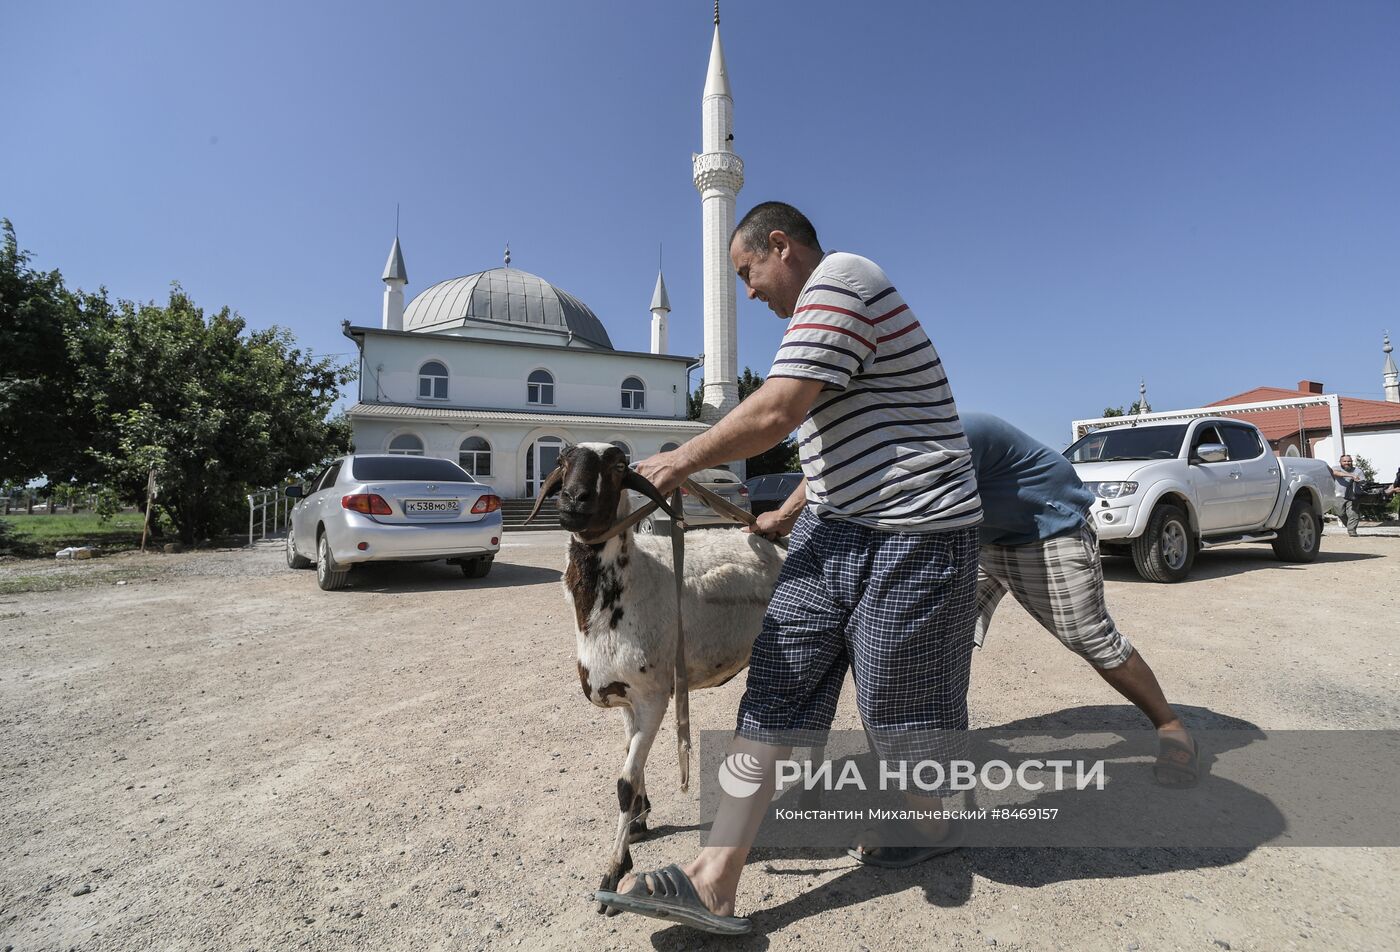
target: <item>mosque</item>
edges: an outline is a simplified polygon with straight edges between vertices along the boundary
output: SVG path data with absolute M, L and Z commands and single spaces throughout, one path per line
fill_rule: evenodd
M 675 447 L 704 430 L 738 404 L 737 375 L 736 281 L 727 253 L 737 194 L 743 183 L 743 162 L 733 151 L 733 102 L 722 49 L 716 2 L 712 45 L 702 100 L 702 152 L 693 155 L 693 182 L 700 195 L 703 227 L 704 359 L 668 354 L 667 327 L 670 305 L 664 278 L 659 272 L 651 302 L 651 345 L 648 353 L 616 350 L 601 319 L 579 298 L 531 273 L 511 268 L 508 246 L 503 267 L 437 282 L 404 304 L 407 268 L 396 236 L 382 278 L 385 286 L 380 327 L 342 325 L 359 351 L 359 399 L 348 411 L 355 451 L 436 456 L 454 460 L 505 498 L 532 498 L 567 443 L 611 442 L 636 460 Z M 703 367 L 703 422 L 687 420 L 687 395 L 691 370 Z M 742 461 L 729 465 L 743 478 Z

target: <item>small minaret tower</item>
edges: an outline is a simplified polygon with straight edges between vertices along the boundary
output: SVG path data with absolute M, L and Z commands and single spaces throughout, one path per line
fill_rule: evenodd
M 693 184 L 701 196 L 703 229 L 704 367 L 702 421 L 714 423 L 738 404 L 736 277 L 729 259 L 729 237 L 735 223 L 735 201 L 744 181 L 743 162 L 733 151 L 733 101 L 720 39 L 719 0 L 715 0 L 714 31 L 706 81 L 702 97 L 702 153 L 693 154 Z
M 1151 412 L 1151 408 L 1147 401 L 1145 378 L 1140 378 L 1139 397 L 1137 413 L 1142 414 Z
M 1391 355 L 1393 349 L 1387 332 L 1384 337 L 1383 351 L 1385 355 L 1385 362 L 1383 370 L 1385 399 L 1387 402 L 1400 403 L 1400 371 Z
M 382 328 L 389 330 L 403 330 L 404 308 L 404 298 L 403 289 L 408 282 L 399 240 L 396 234 L 382 277 L 385 287 L 383 305 Z
M 668 294 L 660 268 L 650 307 L 652 316 L 651 327 L 651 354 L 668 354 L 668 329 L 667 325 L 668 315 L 671 309 Z

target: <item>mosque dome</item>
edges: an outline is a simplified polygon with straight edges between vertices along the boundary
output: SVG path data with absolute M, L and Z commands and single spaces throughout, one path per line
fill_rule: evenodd
M 603 348 L 614 349 L 608 333 L 594 312 L 579 299 L 533 274 L 515 268 L 498 268 L 445 281 L 428 288 L 414 298 L 404 312 L 403 327 L 406 331 L 439 332 L 465 326 L 470 322 L 485 322 L 516 325 L 537 329 L 570 332 L 577 338 Z

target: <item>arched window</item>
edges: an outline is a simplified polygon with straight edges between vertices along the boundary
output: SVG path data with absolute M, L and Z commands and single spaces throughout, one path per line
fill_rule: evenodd
M 554 405 L 554 379 L 548 371 L 541 369 L 534 371 L 529 375 L 527 385 L 527 402 L 531 404 Z
M 672 441 L 668 441 L 661 446 L 659 452 L 670 452 L 679 449 L 679 444 Z
M 473 436 L 462 441 L 459 452 L 459 464 L 475 478 L 488 477 L 492 476 L 491 461 L 491 446 L 484 438 Z
M 448 396 L 448 373 L 444 364 L 436 360 L 426 362 L 419 368 L 419 382 L 418 397 L 424 399 L 435 399 L 446 400 Z
M 618 440 L 613 440 L 610 445 L 614 446 L 622 451 L 629 465 L 633 454 L 632 453 L 631 449 L 625 442 Z
M 645 385 L 640 379 L 631 375 L 622 382 L 621 391 L 621 407 L 625 410 L 645 410 Z
M 392 439 L 388 448 L 388 453 L 394 455 L 403 455 L 424 456 L 424 445 L 421 439 L 413 434 L 400 434 Z

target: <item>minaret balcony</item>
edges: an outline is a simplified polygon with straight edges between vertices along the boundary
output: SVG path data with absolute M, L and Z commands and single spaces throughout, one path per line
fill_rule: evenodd
M 732 152 L 708 152 L 693 155 L 693 179 L 696 189 L 701 192 L 711 189 L 722 189 L 737 193 L 742 187 L 744 180 L 744 162 Z

